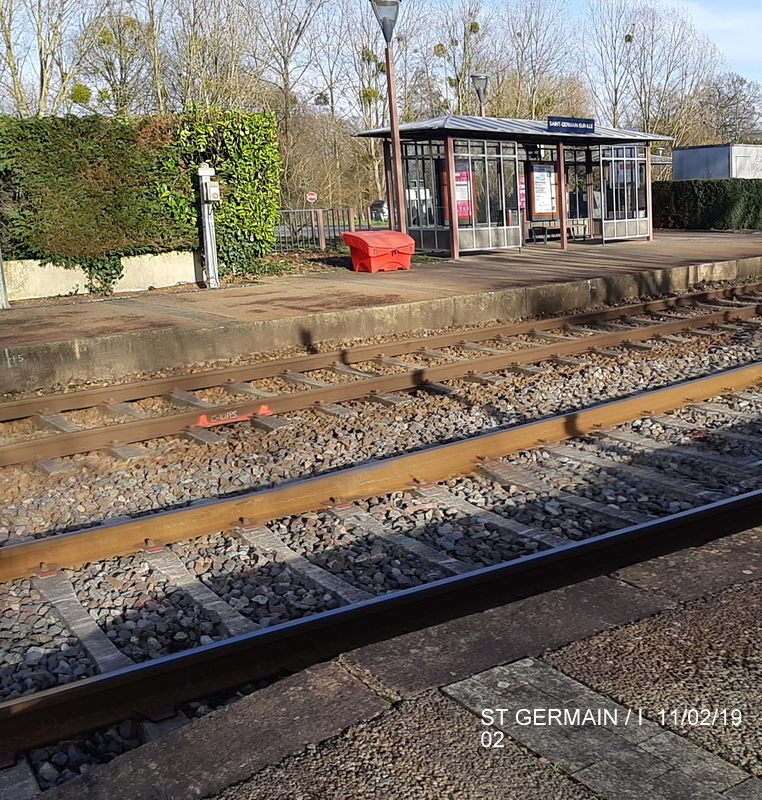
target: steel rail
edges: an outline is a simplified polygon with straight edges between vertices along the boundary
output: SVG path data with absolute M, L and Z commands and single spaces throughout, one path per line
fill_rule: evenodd
M 379 344 L 365 345 L 342 350 L 204 371 L 183 375 L 51 395 L 36 396 L 0 403 L 0 422 L 24 418 L 40 413 L 62 412 L 94 407 L 103 404 L 132 401 L 157 396 L 174 391 L 191 391 L 278 376 L 285 371 L 300 372 L 326 368 L 338 363 L 349 364 L 370 360 L 382 353 L 388 356 L 402 355 L 424 348 L 436 348 L 455 345 L 468 341 L 479 342 L 505 335 L 514 335 L 616 319 L 624 316 L 689 307 L 694 303 L 717 299 L 728 299 L 748 293 L 762 290 L 762 281 L 738 286 L 715 289 L 660 300 L 648 301 L 578 314 L 517 323 L 508 323 L 466 331 L 458 331 Z
M 195 426 L 209 427 L 245 421 L 262 414 L 275 415 L 327 404 L 362 399 L 378 394 L 411 390 L 444 380 L 454 380 L 485 372 L 541 362 L 551 358 L 573 355 L 632 342 L 639 342 L 689 330 L 752 317 L 762 312 L 762 306 L 750 305 L 740 308 L 730 308 L 698 317 L 684 318 L 652 325 L 557 342 L 521 351 L 513 351 L 429 367 L 412 367 L 407 372 L 345 382 L 325 387 L 294 392 L 272 398 L 251 400 L 97 428 L 92 428 L 0 445 L 0 467 L 23 463 L 40 458 L 54 458 L 97 450 L 105 447 L 131 443 L 179 434 Z
M 198 697 L 290 671 L 296 671 L 368 643 L 456 618 L 522 597 L 577 582 L 661 554 L 705 542 L 758 524 L 762 516 L 762 490 L 757 491 L 548 551 L 321 614 L 110 673 L 89 678 L 0 704 L 0 766 L 12 764 L 16 753 L 139 715 L 155 719 L 170 716 L 178 705 Z
M 373 460 L 358 466 L 234 497 L 205 501 L 195 505 L 21 543 L 0 547 L 0 582 L 25 578 L 38 573 L 134 553 L 146 548 L 161 546 L 233 528 L 243 524 L 263 524 L 274 519 L 293 516 L 349 501 L 392 493 L 419 484 L 437 483 L 453 476 L 473 473 L 482 458 L 495 458 L 535 448 L 540 444 L 589 434 L 601 428 L 617 425 L 642 417 L 674 410 L 687 404 L 756 385 L 762 380 L 762 361 L 752 364 L 563 414 L 484 434 L 464 440 L 378 461 Z

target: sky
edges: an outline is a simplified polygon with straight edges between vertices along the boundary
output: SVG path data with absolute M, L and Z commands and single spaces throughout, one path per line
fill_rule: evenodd
M 750 80 L 762 82 L 762 43 L 759 36 L 762 31 L 762 4 L 757 0 L 700 0 L 682 3 L 692 15 L 697 29 L 711 38 L 725 55 L 731 70 Z
M 710 37 L 718 46 L 725 56 L 730 70 L 738 73 L 749 80 L 762 82 L 762 2 L 758 0 L 670 0 L 672 4 L 685 7 L 691 14 L 698 31 Z M 574 12 L 584 8 L 584 0 L 571 0 L 570 6 Z

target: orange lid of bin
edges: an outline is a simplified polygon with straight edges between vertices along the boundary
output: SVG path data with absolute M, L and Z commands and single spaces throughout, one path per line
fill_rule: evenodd
M 342 236 L 346 245 L 351 248 L 355 248 L 369 255 L 374 250 L 376 255 L 380 252 L 390 252 L 394 250 L 411 254 L 415 252 L 415 240 L 410 236 L 397 231 L 388 230 L 368 231 L 343 232 Z

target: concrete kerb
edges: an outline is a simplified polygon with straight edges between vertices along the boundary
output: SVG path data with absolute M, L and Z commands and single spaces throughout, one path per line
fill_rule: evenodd
M 178 365 L 191 365 L 330 340 L 361 338 L 556 313 L 656 294 L 681 291 L 703 281 L 732 280 L 762 274 L 762 256 L 744 259 L 608 276 L 575 282 L 538 285 L 379 307 L 361 308 L 256 322 L 234 322 L 213 327 L 164 328 L 11 348 L 0 354 L 0 392 L 25 391 L 93 380 L 113 379 L 135 372 L 148 372 Z

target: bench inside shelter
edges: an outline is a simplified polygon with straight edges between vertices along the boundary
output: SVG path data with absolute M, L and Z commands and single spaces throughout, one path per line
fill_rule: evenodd
M 534 243 L 542 242 L 546 245 L 549 237 L 554 237 L 561 238 L 561 233 L 560 220 L 556 219 L 551 219 L 546 223 L 530 222 L 528 229 L 528 241 Z M 585 241 L 589 235 L 588 232 L 587 220 L 581 219 L 579 220 L 567 220 L 567 236 L 570 241 Z

